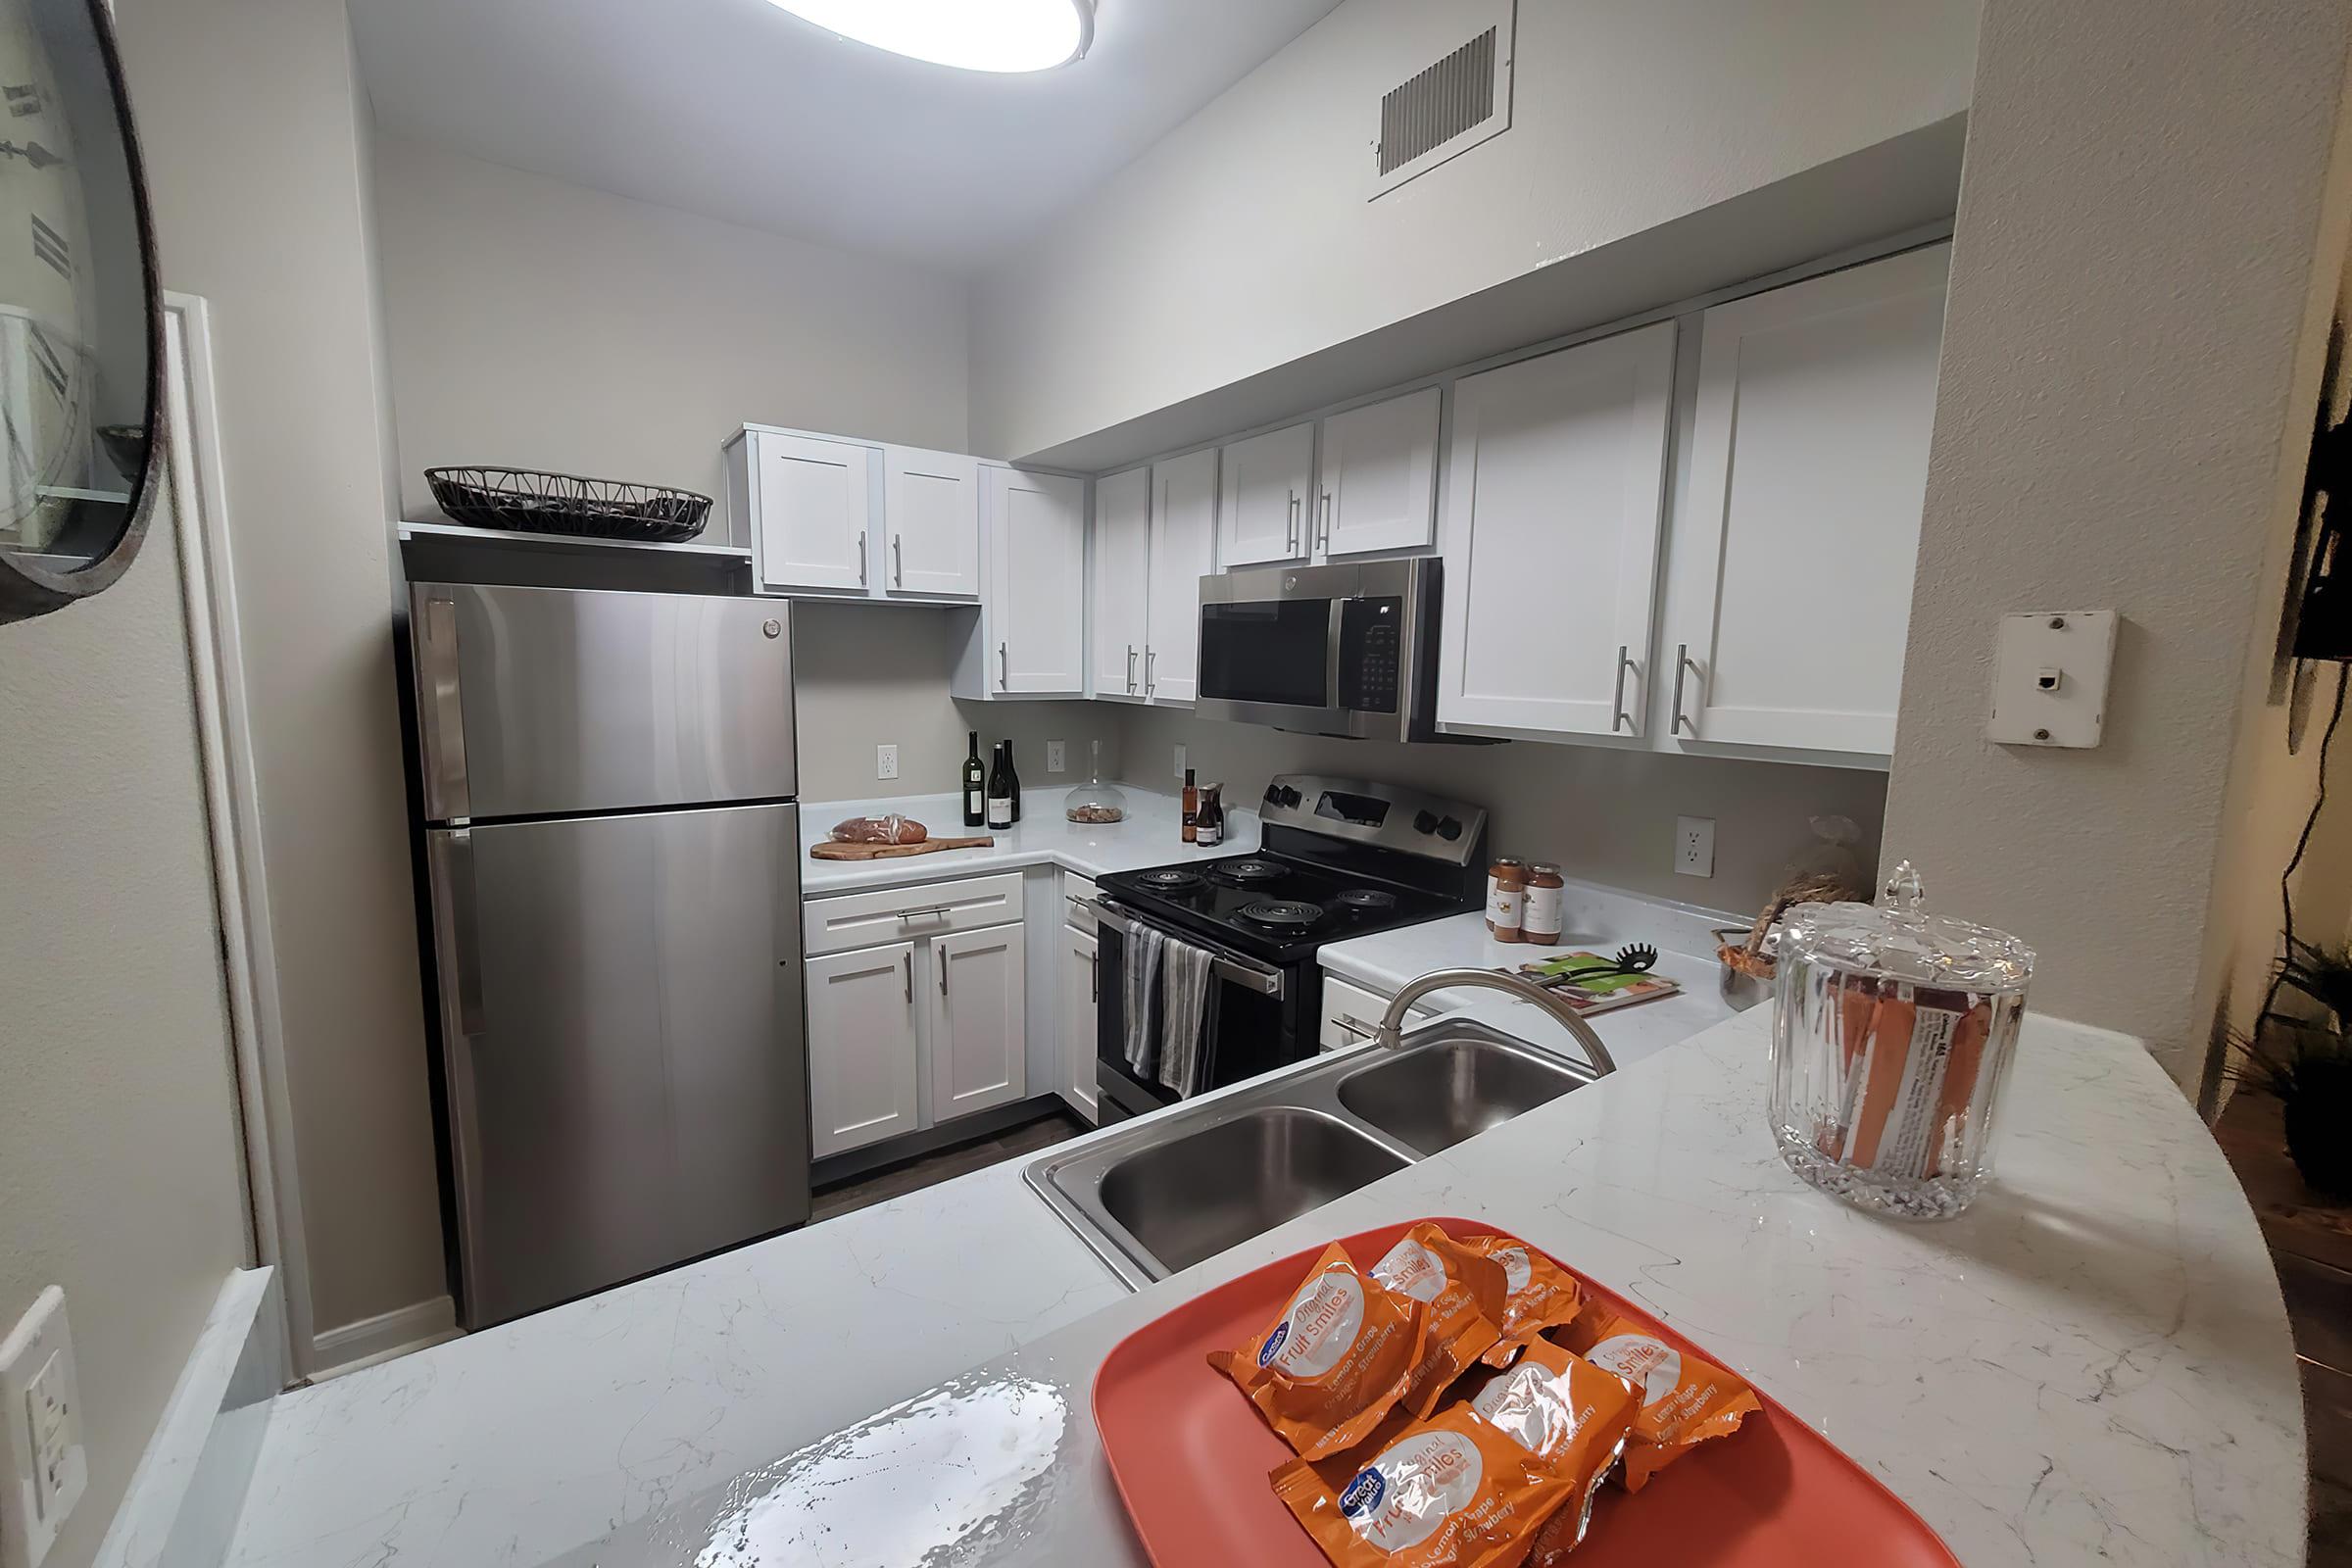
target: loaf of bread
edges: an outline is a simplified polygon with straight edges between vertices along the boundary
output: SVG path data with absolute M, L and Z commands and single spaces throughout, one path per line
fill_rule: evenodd
M 895 845 L 920 844 L 928 840 L 927 828 L 921 822 L 893 813 L 882 817 L 853 817 L 838 824 L 831 832 L 835 842 Z

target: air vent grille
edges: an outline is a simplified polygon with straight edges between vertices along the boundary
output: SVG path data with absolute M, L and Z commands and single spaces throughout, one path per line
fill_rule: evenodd
M 1382 103 L 1378 172 L 1385 177 L 1494 116 L 1498 29 L 1491 28 L 1385 95 Z

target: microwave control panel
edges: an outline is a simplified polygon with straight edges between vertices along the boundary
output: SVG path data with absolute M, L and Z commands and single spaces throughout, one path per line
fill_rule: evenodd
M 1342 602 L 1339 708 L 1348 710 L 1387 713 L 1397 712 L 1403 614 L 1403 600 L 1393 598 L 1351 598 Z

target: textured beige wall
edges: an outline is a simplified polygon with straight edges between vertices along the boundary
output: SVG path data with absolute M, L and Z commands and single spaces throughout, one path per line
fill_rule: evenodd
M 122 0 L 119 26 L 147 153 L 165 283 L 211 302 L 227 520 L 235 560 L 291 1102 L 318 1328 L 326 1330 L 445 1294 L 388 602 L 392 566 L 382 468 L 382 396 L 360 157 L 366 109 L 352 67 L 347 15 L 339 0 Z
M 1373 202 L 1365 200 L 1380 93 L 1463 40 L 1456 14 L 1427 0 L 1348 0 L 984 276 L 974 297 L 974 425 L 984 443 L 1023 456 L 1232 383 L 1944 120 L 1967 109 L 1977 0 L 1788 0 L 1728 6 L 1715 0 L 1518 0 L 1513 122 L 1500 137 Z
M 794 608 L 795 678 L 803 800 L 820 802 L 956 791 L 969 730 L 980 731 L 984 760 L 996 739 L 1012 738 L 1025 790 L 1068 785 L 1084 780 L 1090 740 L 1104 740 L 1106 771 L 1115 768 L 1119 715 L 1107 704 L 1013 702 L 958 704 L 948 696 L 948 677 L 967 614 L 951 611 L 804 603 Z M 899 746 L 901 778 L 894 785 L 874 778 L 874 748 L 881 743 Z M 1066 741 L 1068 769 L 1059 776 L 1047 772 L 1046 741 Z
M 117 587 L 85 605 L 0 631 L 0 1334 L 52 1283 L 66 1289 L 92 1464 L 91 1488 L 49 1563 L 59 1568 L 88 1564 L 223 1278 L 250 1259 L 230 1048 L 188 658 L 171 518 L 161 514 L 142 554 Z
M 2282 465 L 2299 465 L 2309 429 L 2309 303 L 2338 265 L 2324 256 L 2324 194 L 2352 29 L 2352 11 L 2333 0 L 2254 0 L 2229 7 L 1988 0 L 1984 12 L 1900 720 L 1887 808 L 1887 841 L 1920 863 L 1936 906 L 2011 930 L 2041 949 L 2035 1005 L 2146 1037 L 2182 1083 L 2195 1085 L 2205 1056 L 2199 972 L 2233 754 L 2246 707 L 2248 653 L 2277 622 Z M 2007 750 L 1983 740 L 1994 621 L 2005 610 L 2111 608 L 2124 616 L 2103 747 L 2089 751 Z
M 1569 876 L 1727 912 L 1753 915 L 1813 841 L 1807 818 L 1819 814 L 1847 815 L 1863 833 L 1856 851 L 1865 876 L 1875 867 L 1886 778 L 1874 772 L 1523 742 L 1489 747 L 1363 742 L 1297 736 L 1262 727 L 1198 719 L 1176 710 L 1129 709 L 1121 737 L 1122 777 L 1156 790 L 1181 786 L 1173 771 L 1173 747 L 1181 742 L 1200 778 L 1226 783 L 1230 801 L 1250 805 L 1275 773 L 1297 771 L 1362 777 L 1446 795 L 1490 809 L 1494 852 L 1559 862 Z M 1709 880 L 1680 876 L 1671 869 L 1676 816 L 1709 816 L 1717 821 L 1716 871 Z
M 600 193 L 389 136 L 378 139 L 376 165 L 406 516 L 438 516 L 421 475 L 425 466 L 466 464 L 522 466 L 678 486 L 724 498 L 720 443 L 746 421 L 792 425 L 955 450 L 966 448 L 967 338 L 962 284 L 910 267 L 853 255 Z

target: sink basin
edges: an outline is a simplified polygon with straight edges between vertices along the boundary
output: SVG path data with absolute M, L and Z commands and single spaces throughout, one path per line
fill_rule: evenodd
M 1587 1079 L 1535 1054 L 1479 1038 L 1465 1037 L 1438 1041 L 1363 1067 L 1340 1081 L 1336 1097 L 1347 1111 L 1426 1156 L 1436 1153 L 1571 1091 Z
M 1025 1168 L 1026 1181 L 1121 1280 L 1137 1289 L 1220 1252 L 1592 1080 L 1592 1070 L 1472 1022 L 1447 1018 L 1417 1029 L 1396 1051 L 1340 1054 L 1051 1152 Z
M 1138 1150 L 1113 1163 L 1103 1174 L 1098 1196 L 1103 1211 L 1142 1245 L 1167 1273 L 1184 1268 L 1407 1165 L 1410 1161 L 1334 1117 L 1297 1107 L 1276 1106 L 1249 1111 L 1205 1129 Z

